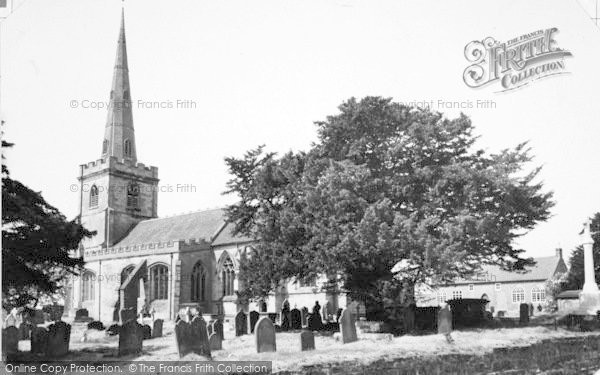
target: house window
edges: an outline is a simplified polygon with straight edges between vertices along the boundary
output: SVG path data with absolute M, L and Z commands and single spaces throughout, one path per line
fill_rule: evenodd
M 199 261 L 193 268 L 191 279 L 191 301 L 205 301 L 206 277 L 206 273 L 205 269 Z
M 546 299 L 545 293 L 545 289 L 544 288 L 534 287 L 531 292 L 532 296 L 532 302 L 544 302 Z
M 134 183 L 130 183 L 128 186 L 127 191 L 127 208 L 133 209 L 137 209 L 139 205 L 139 189 L 138 185 Z
M 512 294 L 512 301 L 513 303 L 517 303 L 524 302 L 525 300 L 525 294 L 523 288 L 519 288 L 521 287 L 513 289 Z
M 462 291 L 458 290 L 454 290 L 452 293 L 452 299 L 462 299 Z
M 108 152 L 109 141 L 105 139 L 103 142 L 102 153 L 105 154 Z
M 131 147 L 131 141 L 129 140 L 125 140 L 124 145 L 124 153 L 126 157 L 131 157 L 132 150 Z
M 447 299 L 446 297 L 446 293 L 443 291 L 441 291 L 437 293 L 437 300 L 438 304 L 445 303 Z
M 163 300 L 168 298 L 168 266 L 161 264 L 150 266 L 149 271 L 149 289 L 148 294 L 151 300 Z
M 495 285 L 495 289 L 496 291 L 500 291 L 501 289 L 501 285 L 500 283 L 496 283 Z
M 221 268 L 221 278 L 223 290 L 223 296 L 229 296 L 234 295 L 234 283 L 235 275 L 234 266 L 232 261 L 230 257 L 226 255 L 222 263 Z
M 470 284 L 469 283 L 468 288 L 469 291 L 473 291 L 474 289 L 474 284 Z
M 96 208 L 98 205 L 99 193 L 98 189 L 96 185 L 92 185 L 90 192 L 89 207 L 92 208 Z
M 82 301 L 89 301 L 94 300 L 95 281 L 96 279 L 95 274 L 91 271 L 87 270 L 83 273 L 82 280 Z

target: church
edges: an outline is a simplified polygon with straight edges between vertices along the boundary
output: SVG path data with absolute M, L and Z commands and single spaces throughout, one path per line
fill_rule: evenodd
M 97 235 L 83 241 L 78 251 L 85 261 L 85 270 L 67 286 L 66 309 L 71 314 L 80 309 L 87 309 L 90 317 L 105 322 L 119 321 L 119 309 L 129 308 L 138 312 L 143 308 L 153 312 L 157 318 L 173 320 L 180 310 L 189 307 L 197 308 L 205 315 L 222 318 L 227 325 L 240 310 L 279 312 L 285 298 L 294 308 L 312 307 L 317 300 L 324 309 L 323 314 L 334 314 L 337 309 L 346 306 L 345 294 L 336 292 L 324 293 L 318 286 L 323 280 L 314 280 L 308 283 L 290 282 L 267 299 L 244 305 L 238 303 L 236 293 L 242 286 L 239 282 L 239 257 L 252 243 L 251 239 L 232 235 L 232 224 L 226 221 L 223 208 L 158 218 L 158 168 L 140 163 L 137 155 L 128 67 L 124 17 L 122 13 L 107 117 L 99 160 L 80 165 L 78 180 L 80 185 L 79 217 L 83 226 Z

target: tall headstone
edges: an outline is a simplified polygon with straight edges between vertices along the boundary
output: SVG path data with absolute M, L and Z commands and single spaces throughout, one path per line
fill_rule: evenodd
M 175 334 L 179 356 L 183 357 L 189 353 L 194 353 L 206 357 L 207 359 L 211 359 L 211 353 L 208 339 L 206 323 L 201 316 L 195 316 L 190 323 L 183 320 L 178 321 L 175 328 Z
M 18 352 L 18 348 L 19 336 L 18 329 L 14 326 L 10 326 L 2 330 L 2 350 L 5 356 L 13 354 Z
M 218 319 L 212 322 L 212 329 L 213 333 L 217 333 L 221 339 L 221 341 L 224 337 L 223 326 L 222 320 Z
M 153 323 L 152 334 L 152 338 L 161 337 L 162 337 L 163 333 L 163 320 L 161 319 L 155 319 Z
M 291 328 L 290 315 L 290 306 L 289 302 L 286 298 L 282 303 L 281 316 L 281 328 L 283 331 L 287 331 Z
M 246 314 L 242 311 L 239 311 L 235 318 L 235 332 L 236 336 L 239 336 L 247 334 L 248 330 L 248 321 L 247 323 L 248 318 Z
M 315 348 L 315 344 L 314 333 L 311 331 L 306 330 L 301 332 L 300 336 L 301 346 L 301 351 L 305 351 L 314 350 Z
M 520 306 L 520 318 L 519 320 L 520 324 L 527 324 L 529 321 L 529 305 L 525 303 L 521 303 Z
M 343 344 L 357 341 L 356 325 L 354 315 L 347 309 L 343 309 L 340 319 L 340 330 L 342 338 Z
M 295 308 L 290 311 L 290 320 L 291 328 L 294 329 L 301 329 L 302 327 L 302 319 L 300 310 L 299 310 Z
M 301 310 L 301 322 L 302 326 L 307 326 L 308 322 L 308 318 L 309 312 L 308 308 L 305 305 Z
M 69 348 L 70 339 L 71 331 L 71 325 L 68 324 L 62 321 L 58 321 L 48 327 L 48 338 L 47 357 L 51 358 L 55 358 L 64 356 L 68 354 Z
M 255 311 L 250 311 L 249 315 L 250 333 L 254 333 L 254 329 L 257 322 L 259 318 L 259 313 Z
M 217 350 L 221 350 L 222 348 L 222 340 L 218 333 L 215 332 L 209 336 L 209 346 L 211 351 Z
M 579 305 L 578 314 L 585 315 L 595 315 L 596 311 L 600 309 L 600 291 L 595 279 L 593 251 L 594 240 L 593 239 L 591 229 L 591 222 L 589 219 L 584 225 L 583 231 L 581 234 L 581 240 L 584 252 L 584 282 L 582 290 L 579 296 Z
M 438 322 L 438 334 L 450 334 L 452 331 L 452 313 L 448 304 L 445 307 L 439 310 L 438 315 L 437 324 Z
M 31 353 L 36 354 L 45 354 L 47 350 L 48 342 L 48 330 L 43 327 L 39 327 L 35 326 L 32 330 L 31 335 L 31 345 L 30 349 Z
M 143 327 L 135 320 L 130 320 L 123 324 L 120 330 L 119 335 L 119 348 L 118 352 L 119 356 L 131 354 L 137 354 L 142 351 L 143 339 Z
M 262 317 L 256 324 L 254 331 L 257 351 L 258 353 L 265 352 L 276 352 L 276 345 L 275 328 L 272 321 L 267 317 Z
M 31 331 L 34 327 L 31 323 L 27 322 L 23 322 L 19 327 L 19 336 L 20 340 L 29 340 L 31 336 Z

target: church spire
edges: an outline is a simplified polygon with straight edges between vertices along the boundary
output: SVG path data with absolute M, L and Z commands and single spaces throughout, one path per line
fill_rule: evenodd
M 135 162 L 137 161 L 133 122 L 130 88 L 128 70 L 124 18 L 124 10 L 122 10 L 120 29 L 113 75 L 112 86 L 110 94 L 110 104 L 108 111 L 102 150 L 102 158 L 107 157 L 114 156 L 120 159 L 126 159 Z

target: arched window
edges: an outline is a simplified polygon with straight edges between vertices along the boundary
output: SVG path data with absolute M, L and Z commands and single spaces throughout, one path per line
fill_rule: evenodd
M 127 139 L 124 143 L 124 155 L 127 157 L 131 157 L 132 150 L 131 147 L 131 141 Z
M 460 290 L 454 290 L 452 293 L 452 299 L 462 299 L 462 291 Z
M 438 304 L 443 303 L 445 303 L 447 299 L 446 297 L 446 293 L 443 291 L 439 291 L 437 294 L 437 300 Z
M 168 298 L 168 266 L 161 264 L 157 264 L 149 267 L 149 278 L 148 282 L 149 286 L 148 294 L 150 301 L 155 300 L 163 300 Z
M 525 300 L 525 294 L 523 288 L 518 287 L 512 290 L 512 301 L 513 303 L 517 303 L 524 302 Z
M 223 289 L 223 296 L 229 296 L 234 295 L 234 286 L 235 274 L 234 267 L 233 263 L 231 259 L 227 254 L 225 257 L 221 265 L 221 278 Z
M 85 270 L 82 276 L 82 289 L 81 293 L 82 297 L 82 301 L 87 301 L 94 300 L 95 280 L 96 280 L 95 273 L 91 271 Z
M 102 153 L 105 154 L 108 152 L 109 141 L 105 139 L 103 142 Z
M 99 193 L 98 189 L 96 185 L 92 185 L 90 192 L 89 206 L 90 208 L 94 208 L 98 206 Z
M 206 271 L 203 265 L 199 261 L 193 268 L 191 278 L 191 301 L 205 301 L 206 297 Z
M 135 267 L 132 265 L 130 265 L 128 266 L 122 270 L 121 275 L 121 285 L 122 285 L 134 269 Z
M 533 287 L 531 292 L 532 296 L 532 302 L 545 302 L 546 298 L 545 293 L 545 289 L 543 288 L 537 287 Z
M 127 208 L 137 209 L 139 205 L 139 188 L 137 184 L 132 182 L 128 185 L 127 192 Z

